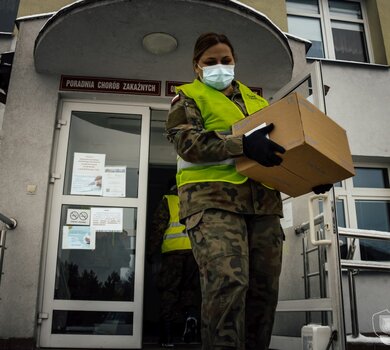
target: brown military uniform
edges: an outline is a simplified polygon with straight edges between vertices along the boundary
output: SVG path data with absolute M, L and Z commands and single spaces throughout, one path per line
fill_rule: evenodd
M 202 338 L 204 350 L 215 349 L 267 349 L 269 344 L 278 292 L 278 282 L 281 266 L 282 239 L 283 235 L 280 225 L 280 219 L 282 212 L 280 193 L 250 179 L 240 185 L 224 182 L 211 182 L 182 185 L 179 189 L 181 220 L 185 221 L 194 254 L 200 269 L 202 294 Z M 178 154 L 186 161 L 194 163 L 215 162 L 243 155 L 242 138 L 210 131 L 204 129 L 202 116 L 194 101 L 180 92 L 171 107 L 166 125 L 168 139 L 174 144 Z M 234 92 L 229 98 L 247 115 L 246 109 L 237 84 L 233 82 Z

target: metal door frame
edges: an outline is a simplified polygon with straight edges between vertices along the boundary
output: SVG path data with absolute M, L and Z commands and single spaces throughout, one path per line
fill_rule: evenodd
M 45 249 L 47 253 L 42 265 L 43 266 L 41 306 L 38 316 L 38 346 L 43 347 L 70 348 L 141 348 L 142 338 L 143 291 L 144 283 L 144 261 L 146 218 L 147 187 L 149 152 L 150 118 L 150 107 L 142 106 L 135 104 L 128 105 L 119 103 L 83 101 L 62 101 L 59 110 L 57 124 L 60 131 L 54 143 L 53 155 L 54 173 L 51 178 L 56 178 L 48 203 L 47 232 L 48 236 Z M 135 268 L 134 298 L 133 302 L 58 300 L 54 300 L 54 290 L 58 241 L 61 216 L 61 207 L 66 204 L 81 205 L 127 207 L 137 209 L 137 224 Z M 140 156 L 139 171 L 138 198 L 121 198 L 77 196 L 63 194 L 65 172 L 70 126 L 71 114 L 73 110 L 89 112 L 129 114 L 141 114 Z M 62 310 L 103 311 L 126 311 L 133 312 L 133 336 L 114 335 L 102 335 L 52 334 L 51 329 L 53 309 Z
M 341 279 L 341 269 L 339 253 L 339 241 L 335 216 L 335 209 L 331 207 L 335 205 L 334 191 L 330 191 L 326 196 L 312 196 L 308 198 L 309 218 L 307 223 L 303 223 L 302 227 L 306 226 L 307 229 L 311 229 L 311 238 L 313 238 L 314 226 L 315 224 L 312 212 L 312 207 L 314 200 L 319 199 L 324 200 L 324 207 L 323 222 L 325 229 L 325 241 L 320 241 L 312 240 L 312 245 L 323 245 L 326 247 L 327 261 L 327 282 L 329 294 L 328 298 L 294 300 L 278 301 L 277 312 L 327 311 L 332 312 L 332 330 L 336 330 L 338 334 L 337 340 L 333 340 L 333 349 L 342 350 L 346 349 L 345 336 L 345 331 L 344 312 Z M 321 65 L 320 61 L 314 61 L 303 71 L 277 92 L 269 99 L 271 103 L 276 101 L 286 96 L 304 82 L 310 78 L 313 98 L 311 102 L 326 114 L 325 96 L 323 87 Z M 301 338 L 278 336 L 273 336 L 271 347 L 282 350 L 301 349 Z

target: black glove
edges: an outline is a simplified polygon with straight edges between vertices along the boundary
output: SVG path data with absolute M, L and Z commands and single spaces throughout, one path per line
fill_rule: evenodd
M 324 194 L 324 193 L 329 191 L 332 188 L 333 184 L 324 184 L 313 187 L 312 190 L 313 192 L 318 195 L 319 194 Z
M 276 165 L 280 165 L 283 159 L 274 152 L 285 153 L 285 149 L 281 146 L 266 137 L 266 135 L 274 129 L 274 124 L 272 123 L 265 127 L 256 131 L 255 131 L 248 136 L 243 135 L 243 152 L 245 156 L 257 162 L 262 165 L 267 167 L 271 167 Z

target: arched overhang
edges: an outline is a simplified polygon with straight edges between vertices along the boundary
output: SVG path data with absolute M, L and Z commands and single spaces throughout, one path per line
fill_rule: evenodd
M 251 86 L 257 86 L 273 90 L 279 89 L 291 79 L 293 67 L 293 56 L 286 36 L 267 16 L 237 1 L 221 0 L 81 0 L 61 9 L 46 22 L 35 41 L 34 57 L 36 70 L 40 73 L 142 79 L 188 81 L 193 80 L 192 61 L 193 45 L 199 34 L 211 31 L 227 34 L 235 48 L 238 58 L 235 77 Z M 173 52 L 162 55 L 151 54 L 143 48 L 142 41 L 146 35 L 154 32 L 170 33 L 177 40 L 178 46 Z

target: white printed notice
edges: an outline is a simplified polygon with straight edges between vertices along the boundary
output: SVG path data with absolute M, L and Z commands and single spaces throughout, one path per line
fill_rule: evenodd
M 95 207 L 91 209 L 91 228 L 96 231 L 111 232 L 123 232 L 123 208 L 105 208 Z
M 284 202 L 283 205 L 283 215 L 284 217 L 280 220 L 282 228 L 285 229 L 286 229 L 293 226 L 293 216 L 292 203 L 291 201 L 289 202 Z
M 90 250 L 94 250 L 96 243 L 96 235 L 94 231 L 88 226 L 63 226 L 62 249 L 71 249 Z
M 126 166 L 106 166 L 104 170 L 103 181 L 103 196 L 110 197 L 126 197 Z
M 75 152 L 74 155 L 72 179 L 71 192 L 72 195 L 87 195 L 102 196 L 102 180 L 104 172 L 106 154 L 83 153 L 79 153 Z

